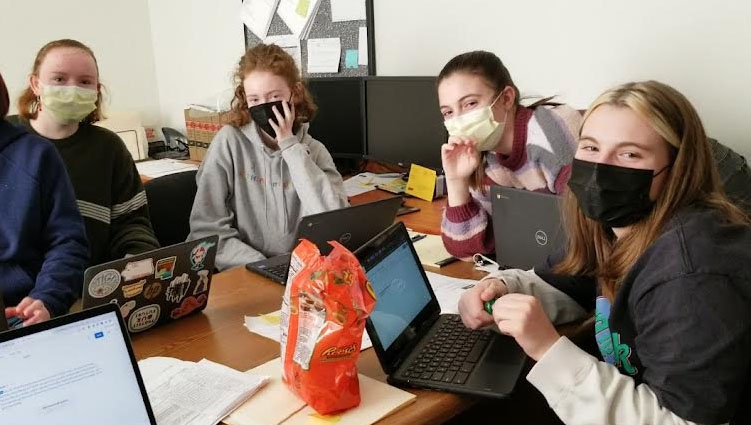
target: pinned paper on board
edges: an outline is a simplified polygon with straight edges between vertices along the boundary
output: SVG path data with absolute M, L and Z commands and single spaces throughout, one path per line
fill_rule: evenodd
M 301 46 L 299 38 L 294 35 L 276 35 L 274 36 L 269 36 L 263 39 L 264 44 L 274 44 L 280 47 L 286 52 L 292 56 L 296 64 L 301 71 L 302 67 L 302 63 Z
M 246 27 L 254 34 L 261 39 L 264 39 L 267 35 L 274 15 L 279 4 L 279 0 L 243 0 L 241 10 L 241 18 Z
M 338 73 L 341 56 L 341 40 L 338 38 L 323 38 L 319 39 L 307 39 L 307 73 Z
M 358 68 L 359 64 L 358 63 L 359 58 L 358 57 L 358 50 L 354 50 L 353 49 L 349 50 L 346 50 L 345 61 L 345 67 L 348 68 Z
M 435 189 L 437 175 L 435 170 L 420 166 L 412 163 L 407 184 L 406 193 L 427 201 L 432 201 Z
M 359 65 L 368 66 L 368 38 L 367 27 L 360 27 L 358 37 L 359 64 Z
M 366 4 L 365 0 L 331 0 L 331 18 L 332 22 L 355 21 L 366 20 Z

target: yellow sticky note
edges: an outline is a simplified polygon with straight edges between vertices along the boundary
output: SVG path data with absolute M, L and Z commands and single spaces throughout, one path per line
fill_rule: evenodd
M 271 313 L 260 316 L 263 320 L 270 324 L 277 325 L 281 323 L 281 319 L 279 311 Z
M 406 193 L 427 201 L 432 201 L 434 193 L 437 175 L 435 170 L 423 167 L 412 163 L 406 189 Z
M 313 413 L 308 416 L 308 423 L 312 425 L 326 425 L 335 423 L 341 420 L 341 415 L 322 415 L 317 413 Z
M 297 5 L 296 12 L 297 14 L 303 17 L 307 16 L 309 9 L 310 4 L 310 0 L 299 0 Z

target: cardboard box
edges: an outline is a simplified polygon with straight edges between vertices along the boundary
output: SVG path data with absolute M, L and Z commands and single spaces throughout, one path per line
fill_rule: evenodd
M 218 131 L 231 120 L 232 111 L 216 112 L 192 106 L 184 110 L 186 126 L 190 159 L 201 161 L 204 157 L 209 145 Z

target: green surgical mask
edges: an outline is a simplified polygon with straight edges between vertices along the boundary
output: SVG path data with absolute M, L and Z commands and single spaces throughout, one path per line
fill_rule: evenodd
M 68 123 L 79 122 L 96 109 L 96 103 L 99 93 L 95 90 L 83 88 L 76 86 L 66 86 L 44 85 L 41 97 L 41 103 L 45 109 L 52 113 L 55 119 L 61 123 L 67 124 Z

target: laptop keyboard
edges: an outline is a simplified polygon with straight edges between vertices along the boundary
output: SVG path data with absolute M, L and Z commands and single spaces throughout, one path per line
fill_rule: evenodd
M 281 264 L 266 268 L 265 271 L 277 277 L 282 281 L 285 281 L 289 268 L 289 264 Z
M 476 365 L 489 342 L 492 335 L 490 330 L 474 331 L 466 328 L 461 321 L 460 317 L 457 315 L 448 317 L 441 325 L 439 329 L 405 370 L 402 376 L 413 379 L 463 385 Z

